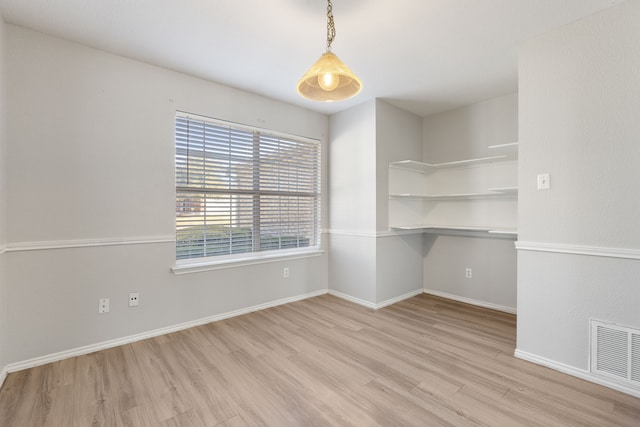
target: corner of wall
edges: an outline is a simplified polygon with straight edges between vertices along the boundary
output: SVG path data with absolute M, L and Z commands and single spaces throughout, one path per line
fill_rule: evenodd
M 6 72 L 5 25 L 1 12 L 0 14 L 0 388 L 2 385 L 7 373 L 5 368 L 8 362 L 6 351 L 8 347 L 7 342 L 8 337 L 6 312 L 7 304 L 6 261 L 5 263 L 6 251 L 6 169 L 6 115 L 5 111 L 6 107 Z
M 425 245 L 423 283 L 426 292 L 474 304 L 510 312 L 516 312 L 517 265 L 515 249 L 512 240 L 472 235 L 443 235 L 429 236 L 429 242 Z M 470 105 L 428 116 L 423 119 L 423 161 L 430 163 L 450 162 L 494 155 L 488 146 L 518 142 L 518 93 L 512 93 Z M 472 268 L 473 274 L 472 281 L 465 277 L 466 268 Z
M 404 160 L 422 160 L 422 118 L 414 114 L 382 100 L 376 99 L 375 126 L 376 174 L 376 230 L 380 232 L 387 232 L 389 228 L 389 163 Z
M 331 116 L 330 123 L 331 146 L 330 175 L 330 213 L 331 222 L 329 261 L 330 292 L 373 308 L 379 307 L 422 291 L 421 280 L 421 237 L 390 235 L 388 231 L 388 163 L 395 160 L 412 159 L 418 160 L 421 156 L 422 142 L 421 118 L 376 98 Z

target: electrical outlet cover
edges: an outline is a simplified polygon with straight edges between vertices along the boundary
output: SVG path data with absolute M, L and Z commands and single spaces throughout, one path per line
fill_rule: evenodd
M 98 313 L 101 314 L 108 313 L 109 311 L 110 300 L 107 298 L 105 299 L 100 299 L 99 302 Z
M 135 291 L 137 292 L 130 292 L 129 295 L 129 307 L 139 306 L 139 292 Z

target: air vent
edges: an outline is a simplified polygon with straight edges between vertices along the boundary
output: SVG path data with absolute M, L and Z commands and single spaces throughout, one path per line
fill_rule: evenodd
M 600 321 L 591 320 L 591 359 L 590 368 L 591 372 L 620 381 L 635 388 L 640 389 L 640 330 L 634 329 Z
M 640 384 L 640 334 L 636 332 L 631 334 L 631 361 L 632 359 L 631 368 L 631 380 L 636 382 Z

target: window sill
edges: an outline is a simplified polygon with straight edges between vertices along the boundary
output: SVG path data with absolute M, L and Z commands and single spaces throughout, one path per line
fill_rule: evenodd
M 253 255 L 242 258 L 238 258 L 218 260 L 194 261 L 178 264 L 171 268 L 172 274 L 178 275 L 223 269 L 240 267 L 281 261 L 288 260 L 308 258 L 322 256 L 325 252 L 324 250 L 316 249 L 311 250 L 271 254 L 267 254 Z

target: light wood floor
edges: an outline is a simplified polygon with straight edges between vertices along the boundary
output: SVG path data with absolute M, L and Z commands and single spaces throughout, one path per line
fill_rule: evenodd
M 422 295 L 375 312 L 330 296 L 323 296 L 11 374 L 0 391 L 0 427 L 51 426 L 59 427 L 118 426 L 397 426 L 640 426 L 640 400 L 512 357 L 515 343 L 515 316 Z

